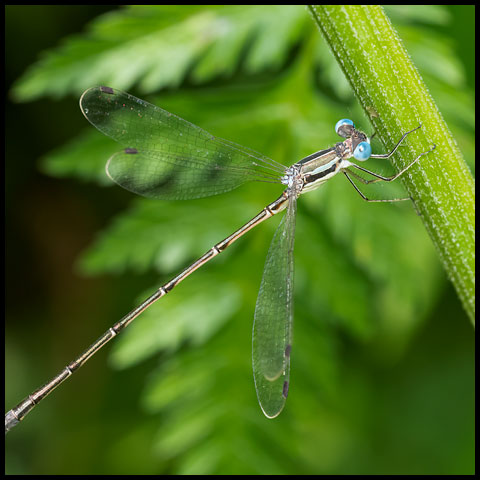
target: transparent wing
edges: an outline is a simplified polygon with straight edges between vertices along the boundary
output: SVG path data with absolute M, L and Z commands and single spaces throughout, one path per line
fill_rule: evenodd
M 226 192 L 235 188 L 248 181 L 258 181 L 279 182 L 286 168 L 261 154 L 214 136 L 175 115 L 126 93 L 109 87 L 95 87 L 85 91 L 80 100 L 81 109 L 85 116 L 98 130 L 120 143 L 126 149 L 112 156 L 107 163 L 107 174 L 119 185 L 133 192 L 144 196 L 165 199 L 183 199 L 198 198 Z
M 292 338 L 293 306 L 294 242 L 296 211 L 296 194 L 292 193 L 287 207 L 287 211 L 277 229 L 271 243 L 267 256 L 259 293 L 256 305 L 252 339 L 253 348 L 252 353 L 254 378 L 258 401 L 265 415 L 270 418 L 276 417 L 282 411 L 288 393 L 289 383 L 291 342 Z

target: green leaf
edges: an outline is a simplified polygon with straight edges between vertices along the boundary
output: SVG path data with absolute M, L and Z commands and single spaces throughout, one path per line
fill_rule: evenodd
M 188 342 L 195 347 L 203 345 L 217 332 L 220 327 L 236 313 L 240 306 L 240 300 L 238 291 L 234 286 L 227 283 L 218 283 L 215 279 L 204 274 L 198 278 L 206 277 L 203 282 L 216 291 L 216 298 L 205 296 L 202 291 L 188 284 L 183 286 L 186 297 L 182 300 L 172 295 L 155 304 L 143 314 L 141 319 L 130 327 L 127 335 L 120 337 L 113 350 L 111 358 L 112 363 L 118 368 L 125 368 L 165 351 L 172 353 L 178 350 L 184 343 Z M 145 293 L 145 298 L 150 294 Z M 204 319 L 200 323 L 199 318 Z
M 128 89 L 138 82 L 141 91 L 148 93 L 162 87 L 177 87 L 193 67 L 193 77 L 198 82 L 203 82 L 216 75 L 231 74 L 238 65 L 240 56 L 246 44 L 251 46 L 245 61 L 250 72 L 279 66 L 292 44 L 300 39 L 308 19 L 303 6 L 266 6 L 260 7 L 251 5 L 185 9 L 181 6 L 169 8 L 170 21 L 166 23 L 165 6 L 129 7 L 99 18 L 91 26 L 86 35 L 71 36 L 57 51 L 46 53 L 41 60 L 26 72 L 13 88 L 12 95 L 19 101 L 31 101 L 43 95 L 59 98 L 72 91 L 78 95 L 89 85 L 114 85 L 120 89 Z

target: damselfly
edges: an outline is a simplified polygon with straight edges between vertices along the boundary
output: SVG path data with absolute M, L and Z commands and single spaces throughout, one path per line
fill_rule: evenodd
M 282 194 L 242 227 L 214 246 L 110 328 L 83 353 L 46 384 L 40 387 L 5 415 L 6 432 L 12 428 L 43 399 L 154 302 L 168 293 L 183 280 L 257 225 L 281 211 L 287 210 L 275 233 L 268 252 L 254 315 L 252 354 L 254 379 L 258 400 L 264 414 L 270 418 L 276 417 L 283 409 L 289 389 L 290 355 L 292 342 L 293 302 L 293 253 L 297 198 L 302 194 L 315 189 L 340 172 L 344 174 L 365 201 L 396 201 L 405 199 L 380 200 L 367 198 L 356 185 L 352 178 L 367 184 L 382 181 L 389 182 L 398 178 L 424 155 L 435 149 L 421 153 L 408 165 L 395 175 L 388 177 L 372 172 L 349 160 L 365 161 L 369 158 L 388 158 L 393 155 L 406 136 L 418 129 L 420 125 L 404 134 L 390 153 L 373 156 L 368 136 L 355 128 L 352 120 L 342 119 L 336 125 L 335 130 L 344 140 L 332 147 L 313 153 L 291 166 L 287 167 L 254 151 L 217 137 L 175 115 L 126 93 L 107 87 L 96 87 L 85 91 L 80 100 L 80 106 L 85 116 L 96 128 L 122 145 L 124 150 L 113 155 L 107 162 L 106 171 L 112 180 L 127 190 L 146 197 L 173 200 L 200 198 L 227 192 L 249 181 L 281 183 L 285 188 Z M 354 170 L 363 172 L 372 178 L 367 179 Z

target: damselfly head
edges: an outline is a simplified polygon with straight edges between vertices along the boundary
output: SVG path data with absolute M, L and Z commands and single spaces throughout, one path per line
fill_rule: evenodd
M 342 137 L 351 139 L 351 144 L 354 158 L 359 161 L 366 161 L 371 155 L 372 151 L 368 137 L 362 132 L 356 130 L 353 121 L 347 119 L 343 119 L 338 121 L 335 127 L 335 130 L 338 135 Z

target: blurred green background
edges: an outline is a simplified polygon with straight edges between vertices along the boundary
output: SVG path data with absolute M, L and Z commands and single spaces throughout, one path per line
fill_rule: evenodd
M 421 222 L 410 205 L 366 205 L 342 177 L 299 199 L 296 237 L 295 320 L 290 392 L 285 410 L 275 421 L 264 418 L 257 403 L 251 369 L 251 332 L 254 309 L 267 249 L 279 218 L 261 225 L 155 305 L 48 398 L 6 437 L 6 474 L 474 474 L 474 331 L 443 271 Z M 110 326 L 166 280 L 257 213 L 282 190 L 277 186 L 248 185 L 222 196 L 187 202 L 165 202 L 142 199 L 109 184 L 103 164 L 119 147 L 88 124 L 77 106 L 81 92 L 90 86 L 102 84 L 129 91 L 207 129 L 211 133 L 253 148 L 286 165 L 338 141 L 333 128 L 338 119 L 348 117 L 368 133 L 372 130 L 305 8 L 301 6 L 186 7 L 6 6 L 6 410 L 59 371 Z M 472 171 L 474 167 L 474 6 L 391 6 L 386 10 L 454 135 Z

